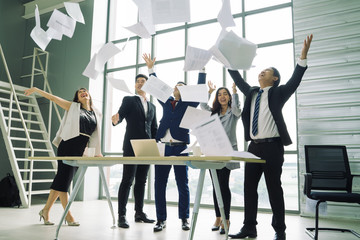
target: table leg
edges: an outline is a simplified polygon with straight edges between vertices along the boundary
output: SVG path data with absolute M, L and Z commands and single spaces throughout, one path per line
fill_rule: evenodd
M 74 200 L 77 194 L 84 179 L 84 176 L 86 172 L 87 168 L 87 166 L 80 166 L 79 169 L 79 176 L 74 188 L 70 195 L 68 203 L 61 218 L 56 231 L 56 235 L 55 239 L 58 240 L 58 237 L 61 226 L 64 221 L 72 203 Z
M 194 204 L 190 230 L 189 237 L 188 239 L 191 240 L 193 239 L 197 218 L 200 205 L 200 202 L 203 188 L 205 173 L 206 169 L 202 169 L 204 168 L 200 169 L 199 179 L 196 192 L 195 200 Z
M 210 169 L 212 177 L 213 183 L 215 190 L 217 200 L 219 208 L 221 214 L 221 218 L 224 225 L 225 231 L 225 239 L 228 239 L 228 229 L 227 222 L 225 217 L 224 206 L 219 183 L 217 174 L 216 169 Z
M 112 228 L 114 228 L 116 227 L 116 223 L 115 216 L 112 203 L 107 183 L 104 172 L 104 168 L 101 166 L 99 166 L 99 170 L 103 187 L 105 191 L 106 196 L 108 203 L 113 219 L 113 224 Z

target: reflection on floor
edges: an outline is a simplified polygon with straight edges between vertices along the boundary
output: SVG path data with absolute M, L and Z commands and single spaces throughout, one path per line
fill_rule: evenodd
M 181 222 L 177 216 L 177 206 L 168 206 L 168 212 L 167 227 L 161 232 L 154 233 L 153 228 L 154 224 L 135 223 L 133 218 L 134 212 L 132 203 L 128 203 L 127 218 L 130 225 L 130 229 L 112 228 L 112 217 L 106 200 L 102 200 L 94 201 L 76 202 L 72 205 L 71 210 L 77 221 L 81 223 L 80 227 L 74 227 L 63 225 L 60 230 L 59 237 L 60 240 L 121 240 L 127 239 L 132 240 L 187 240 L 189 232 L 181 230 Z M 30 208 L 0 208 L 0 240 L 47 240 L 54 239 L 58 222 L 63 211 L 60 204 L 56 203 L 51 212 L 51 220 L 56 223 L 54 226 L 46 226 L 39 222 L 39 217 L 38 213 L 42 208 L 44 204 L 35 204 Z M 214 220 L 214 210 L 201 208 L 199 212 L 198 219 L 194 236 L 195 240 L 222 240 L 226 237 L 210 230 Z M 286 215 L 287 232 L 287 239 L 292 240 L 311 240 L 304 231 L 304 227 L 311 227 L 315 224 L 313 218 L 304 218 L 297 215 Z M 274 232 L 271 226 L 271 219 L 272 215 L 268 213 L 259 213 L 258 218 L 258 235 L 257 240 L 268 240 L 273 238 Z M 360 233 L 360 220 L 337 220 L 321 219 L 321 226 L 333 226 L 350 228 Z M 337 239 L 346 240 L 359 239 L 348 233 L 321 232 L 319 240 L 325 240 Z M 243 212 L 237 211 L 232 211 L 231 216 L 230 233 L 237 233 L 242 225 L 243 216 Z M 146 204 L 145 211 L 151 218 L 156 218 L 155 211 L 155 206 L 152 204 Z M 115 212 L 117 212 L 117 202 L 113 201 Z

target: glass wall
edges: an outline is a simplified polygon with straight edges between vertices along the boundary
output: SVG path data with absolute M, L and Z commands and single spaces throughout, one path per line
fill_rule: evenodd
M 106 72 L 107 76 L 125 80 L 128 86 L 133 89 L 135 84 L 134 76 L 138 73 L 148 74 L 146 66 L 141 56 L 145 53 L 149 53 L 156 58 L 155 70 L 159 78 L 172 86 L 179 81 L 183 81 L 189 84 L 196 84 L 198 71 L 183 72 L 186 46 L 208 49 L 214 45 L 222 28 L 217 21 L 217 15 L 221 7 L 222 0 L 190 0 L 191 21 L 187 23 L 163 24 L 156 26 L 156 33 L 151 39 L 141 39 L 122 27 L 136 24 L 138 14 L 136 5 L 130 0 L 119 1 L 111 0 L 109 12 L 108 35 L 108 40 L 116 44 L 121 48 L 126 44 L 124 51 L 115 56 L 107 65 Z M 230 0 L 236 27 L 226 29 L 259 45 L 251 70 L 242 72 L 245 80 L 251 85 L 258 85 L 257 76 L 261 70 L 271 66 L 277 67 L 281 74 L 281 83 L 285 83 L 290 77 L 294 68 L 293 32 L 292 27 L 292 0 Z M 293 96 L 284 107 L 283 112 L 293 143 L 286 148 L 285 162 L 283 170 L 283 183 L 285 194 L 287 210 L 293 210 L 298 211 L 298 192 L 296 126 L 295 98 Z M 104 107 L 106 121 L 104 138 L 105 154 L 122 154 L 122 143 L 125 130 L 126 121 L 114 127 L 111 124 L 111 115 L 116 113 L 125 94 L 111 87 L 107 82 Z M 217 87 L 224 86 L 231 88 L 233 82 L 226 70 L 220 63 L 211 60 L 206 66 L 207 79 L 212 81 Z M 233 198 L 231 204 L 235 207 L 243 207 L 243 163 L 240 169 L 232 171 L 230 182 Z M 117 197 L 117 192 L 122 176 L 122 166 L 118 165 L 108 169 L 110 187 L 112 196 Z M 201 204 L 213 204 L 212 197 L 212 187 L 210 177 L 207 173 Z M 167 200 L 177 202 L 178 196 L 174 176 L 171 170 L 167 191 Z M 191 193 L 191 201 L 194 201 L 199 170 L 189 168 L 189 185 Z M 259 208 L 270 208 L 265 184 L 262 179 L 259 189 Z M 237 131 L 239 151 L 246 151 L 247 144 L 243 138 L 243 127 L 241 121 L 238 122 Z M 149 175 L 147 200 L 153 201 L 153 168 Z M 156 99 L 149 97 L 157 107 L 157 120 L 161 120 L 162 110 Z M 244 100 L 240 92 L 242 104 Z M 190 141 L 195 142 L 192 136 Z M 213 98 L 208 101 L 211 104 Z

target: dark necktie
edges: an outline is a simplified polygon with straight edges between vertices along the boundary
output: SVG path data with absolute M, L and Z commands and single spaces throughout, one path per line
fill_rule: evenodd
M 261 95 L 263 92 L 262 88 L 258 93 L 256 98 L 254 112 L 252 124 L 252 133 L 255 137 L 257 135 L 258 131 L 258 124 L 259 108 Z
M 179 101 L 177 100 L 173 100 L 169 102 L 171 103 L 173 110 L 174 110 L 177 102 Z

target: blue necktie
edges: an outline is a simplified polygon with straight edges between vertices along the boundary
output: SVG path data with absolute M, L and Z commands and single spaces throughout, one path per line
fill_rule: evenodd
M 258 131 L 258 122 L 259 108 L 261 95 L 263 92 L 262 88 L 258 93 L 256 98 L 254 112 L 252 124 L 252 133 L 255 137 L 257 135 Z

